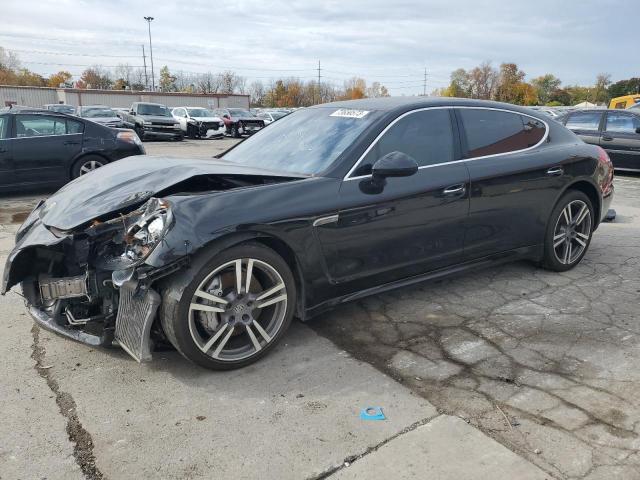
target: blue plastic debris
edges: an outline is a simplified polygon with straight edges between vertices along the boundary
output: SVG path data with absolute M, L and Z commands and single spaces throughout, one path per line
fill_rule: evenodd
M 366 407 L 361 410 L 360 417 L 363 420 L 385 420 L 386 418 L 383 412 L 381 407 Z

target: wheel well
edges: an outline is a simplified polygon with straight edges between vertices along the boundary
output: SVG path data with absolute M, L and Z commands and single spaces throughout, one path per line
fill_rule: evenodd
M 302 276 L 294 251 L 283 241 L 275 237 L 265 236 L 259 236 L 251 240 L 251 241 L 259 243 L 273 250 L 283 258 L 291 270 L 295 279 L 297 295 L 296 316 L 303 320 L 305 311 L 304 304 L 304 300 L 305 296 L 304 287 L 302 280 Z
M 577 190 L 583 192 L 590 200 L 595 211 L 595 227 L 599 224 L 601 216 L 601 209 L 600 198 L 599 194 L 597 190 L 591 183 L 584 181 L 579 181 L 569 186 L 567 190 Z

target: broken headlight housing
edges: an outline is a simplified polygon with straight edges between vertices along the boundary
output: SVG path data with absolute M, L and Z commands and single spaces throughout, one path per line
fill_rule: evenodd
M 139 215 L 135 215 L 125 223 L 124 241 L 125 249 L 121 257 L 130 262 L 130 266 L 135 266 L 143 262 L 150 254 L 157 245 L 162 241 L 172 222 L 172 212 L 169 204 L 166 200 L 157 198 L 151 198 L 143 207 L 134 213 L 139 213 Z

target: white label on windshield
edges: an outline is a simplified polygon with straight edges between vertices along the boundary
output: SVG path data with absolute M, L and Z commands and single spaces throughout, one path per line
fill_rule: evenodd
M 331 114 L 330 116 L 335 117 L 353 118 L 360 119 L 366 116 L 369 112 L 369 111 L 350 109 L 339 109 Z

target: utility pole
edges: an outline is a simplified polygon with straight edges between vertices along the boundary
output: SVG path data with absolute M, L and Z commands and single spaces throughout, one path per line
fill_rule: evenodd
M 145 89 L 148 89 L 149 87 L 146 62 L 145 48 L 143 43 L 142 45 L 143 65 L 144 65 L 145 85 Z
M 155 77 L 154 70 L 153 53 L 152 49 L 151 30 L 150 25 L 151 27 L 151 21 L 153 21 L 154 17 L 149 16 L 145 16 L 144 18 L 148 23 L 148 30 L 149 36 L 150 50 L 151 66 L 152 86 L 151 90 L 155 92 Z
M 321 63 L 319 59 L 318 64 L 318 70 L 317 68 L 318 73 L 317 88 L 318 93 L 317 104 L 321 103 Z
M 427 70 L 425 66 L 424 73 L 423 91 L 423 96 L 426 96 L 427 77 Z

